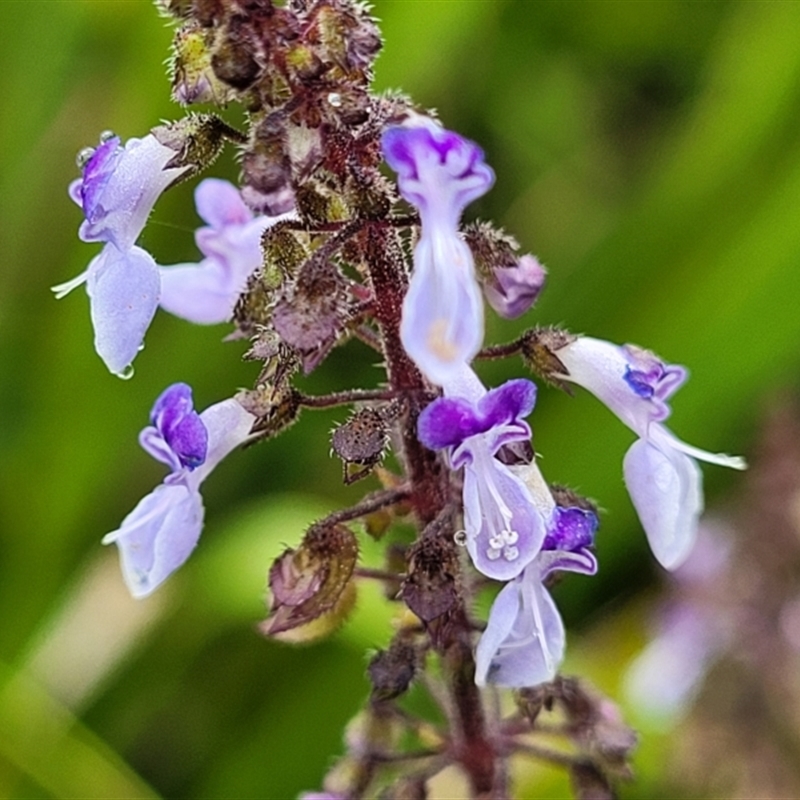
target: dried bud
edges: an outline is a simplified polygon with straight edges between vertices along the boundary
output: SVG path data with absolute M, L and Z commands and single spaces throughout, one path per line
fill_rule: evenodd
M 355 7 L 354 23 L 349 30 L 347 40 L 347 59 L 350 66 L 355 69 L 367 70 L 374 62 L 383 44 L 379 29 L 373 18 L 366 12 L 365 7 Z
M 382 460 L 389 438 L 385 416 L 374 408 L 364 408 L 354 413 L 349 420 L 334 430 L 332 437 L 332 446 L 334 451 L 344 462 L 345 483 L 351 483 L 369 474 L 372 468 Z M 357 471 L 350 472 L 351 465 L 361 467 Z
M 220 32 L 215 50 L 211 59 L 211 64 L 218 79 L 238 90 L 244 90 L 251 86 L 261 71 L 259 61 L 266 63 L 266 55 L 261 51 L 266 44 L 264 37 L 260 39 L 251 31 L 256 21 L 250 18 L 231 15 L 227 24 Z
M 272 309 L 275 301 L 275 291 L 262 277 L 260 270 L 250 276 L 246 289 L 239 298 L 233 312 L 233 318 L 237 326 L 238 335 L 248 337 L 258 335 L 260 331 L 271 328 Z
M 346 526 L 314 524 L 308 531 L 300 547 L 296 550 L 288 549 L 275 561 L 269 572 L 269 586 L 271 598 L 268 618 L 259 627 L 264 634 L 286 641 L 310 641 L 326 634 L 338 627 L 352 607 L 355 600 L 355 584 L 350 580 L 358 557 L 358 545 L 354 535 Z
M 325 64 L 314 51 L 313 48 L 304 43 L 297 43 L 286 51 L 284 62 L 286 73 L 290 79 L 305 84 L 310 84 L 315 82 L 323 75 L 327 68 Z
M 296 200 L 298 212 L 302 219 L 313 225 L 323 223 L 342 221 L 349 217 L 349 211 L 341 195 L 328 189 L 320 184 L 312 184 L 308 182 L 296 190 Z
M 258 417 L 252 428 L 252 433 L 259 434 L 261 439 L 269 438 L 282 432 L 296 422 L 299 416 L 300 407 L 298 394 L 292 389 L 281 392 L 276 392 L 275 388 L 267 383 L 257 383 L 255 390 L 245 390 L 238 393 L 235 397 L 248 412 Z
M 401 590 L 403 599 L 416 616 L 427 623 L 445 614 L 456 605 L 459 590 L 457 558 L 451 543 L 437 536 L 423 536 L 409 548 L 407 575 Z
M 288 277 L 293 276 L 302 263 L 306 261 L 309 254 L 307 249 L 300 239 L 301 235 L 291 229 L 290 223 L 282 222 L 266 229 L 262 238 L 263 266 L 260 275 L 261 281 L 264 287 L 269 290 L 276 290 L 282 286 Z
M 242 197 L 254 212 L 275 216 L 285 213 L 293 209 L 295 205 L 294 194 L 291 178 L 291 165 L 285 146 L 285 123 L 281 114 L 275 113 L 264 119 L 258 126 L 254 140 L 244 152 L 242 160 L 243 182 Z
M 369 677 L 373 687 L 372 692 L 372 700 L 383 701 L 393 699 L 406 692 L 415 676 L 419 665 L 419 658 L 416 648 L 411 644 L 400 639 L 395 639 L 391 644 L 388 650 L 380 650 L 371 660 L 368 667 Z
M 161 144 L 175 151 L 175 155 L 164 168 L 183 167 L 187 165 L 191 168 L 182 173 L 179 180 L 183 180 L 194 175 L 210 166 L 218 156 L 226 140 L 241 143 L 243 139 L 242 135 L 214 114 L 191 114 L 181 120 L 154 127 L 151 132 Z
M 559 376 L 569 373 L 556 354 L 559 349 L 576 340 L 575 336 L 566 331 L 553 327 L 536 327 L 525 332 L 521 340 L 521 354 L 524 362 L 528 368 L 544 381 L 571 394 L 569 387 Z
M 336 267 L 329 261 L 312 257 L 300 271 L 292 290 L 275 305 L 272 318 L 274 327 L 283 340 L 300 354 L 306 375 L 317 367 L 332 348 L 343 331 L 349 316 L 349 307 L 344 280 Z
M 292 170 L 292 174 L 296 182 L 305 184 L 311 174 L 319 165 L 323 157 L 324 151 L 322 135 L 320 127 L 311 127 L 305 124 L 288 124 L 285 130 L 285 147 Z
M 367 186 L 359 186 L 354 191 L 349 199 L 355 213 L 359 218 L 371 220 L 382 220 L 389 216 L 394 199 L 394 190 L 390 183 L 382 176 L 376 174 Z
M 223 106 L 230 98 L 230 89 L 217 79 L 211 66 L 211 47 L 214 37 L 214 29 L 202 27 L 194 21 L 176 31 L 172 46 L 173 52 L 170 62 L 170 77 L 173 99 L 183 105 L 189 105 L 193 103 L 213 103 Z
M 317 4 L 311 16 L 307 38 L 321 59 L 328 64 L 337 68 L 333 73 L 334 78 L 343 78 L 364 82 L 370 77 L 369 69 L 381 47 L 381 40 L 377 27 L 364 6 L 360 6 L 346 0 L 324 0 Z
M 253 433 L 261 433 L 264 438 L 280 433 L 296 421 L 300 408 L 298 394 L 290 384 L 290 380 L 300 367 L 295 353 L 283 343 L 275 332 L 268 328 L 262 328 L 254 339 L 251 348 L 244 357 L 249 360 L 262 360 L 264 364 L 254 390 L 241 391 L 236 397 L 243 407 L 258 418 L 253 427 Z
M 463 235 L 466 242 L 473 254 L 476 270 L 483 281 L 490 280 L 494 269 L 501 267 L 511 267 L 516 263 L 519 244 L 514 238 L 501 229 L 496 228 L 488 222 L 476 221 L 463 226 Z

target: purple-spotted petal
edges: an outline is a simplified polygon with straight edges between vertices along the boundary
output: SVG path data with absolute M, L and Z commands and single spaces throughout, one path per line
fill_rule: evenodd
M 143 345 L 143 339 L 157 308 L 160 286 L 158 269 L 152 257 L 138 246 L 122 252 L 112 244 L 108 244 L 90 265 L 87 277 L 87 291 L 90 297 L 92 319 L 95 335 L 95 349 L 112 373 L 123 375 Z
M 194 409 L 191 387 L 184 383 L 176 383 L 164 391 L 156 401 L 151 413 L 151 422 L 173 454 L 180 466 L 193 469 L 201 465 L 205 460 L 208 447 L 208 432 L 198 413 Z
M 565 377 L 590 391 L 604 403 L 627 425 L 639 435 L 645 437 L 650 422 L 662 422 L 671 412 L 667 401 L 688 378 L 688 371 L 680 365 L 667 365 L 650 352 L 632 345 L 619 346 L 589 337 L 579 337 L 557 351 L 557 356 L 569 371 Z
M 536 388 L 533 382 L 517 378 L 487 392 L 475 403 L 459 397 L 439 398 L 423 410 L 418 423 L 418 433 L 421 441 L 430 449 L 442 449 L 446 447 L 458 447 L 467 439 L 473 436 L 486 433 L 493 428 L 518 428 L 518 437 L 530 438 L 530 428 L 520 419 L 529 415 L 533 409 L 536 397 Z M 504 440 L 508 437 L 499 436 Z
M 202 527 L 204 511 L 200 494 L 181 483 L 172 485 L 161 485 L 143 499 L 123 521 L 119 529 L 106 535 L 103 540 L 104 544 L 116 543 L 119 549 L 123 577 L 130 592 L 136 599 L 149 595 L 186 561 L 198 542 Z
M 451 131 L 445 130 L 428 118 L 417 117 L 407 125 L 390 128 L 384 133 L 382 142 L 384 155 L 388 163 L 398 174 L 398 185 L 404 198 L 418 208 L 422 216 L 424 225 L 428 216 L 436 217 L 447 224 L 455 226 L 462 211 L 469 203 L 486 193 L 494 183 L 494 173 L 483 160 L 483 152 L 479 146 Z
M 430 449 L 439 450 L 448 447 L 457 447 L 470 437 L 484 432 L 485 428 L 473 404 L 460 398 L 438 398 L 426 407 L 420 415 L 418 422 L 418 435 L 421 442 Z
M 478 402 L 478 410 L 484 422 L 485 430 L 502 425 L 518 422 L 532 412 L 536 401 L 536 386 L 531 381 L 524 379 L 513 379 L 487 392 Z
M 669 570 L 679 566 L 689 554 L 695 541 L 699 516 L 703 508 L 702 475 L 695 461 L 680 451 L 670 448 L 661 449 L 641 438 L 631 446 L 624 459 L 624 475 L 628 490 L 654 554 L 660 563 Z
M 592 546 L 594 542 L 594 535 L 599 525 L 597 517 L 592 511 L 576 507 L 557 507 L 554 513 L 553 522 L 543 544 L 543 550 L 557 550 L 572 551 Z

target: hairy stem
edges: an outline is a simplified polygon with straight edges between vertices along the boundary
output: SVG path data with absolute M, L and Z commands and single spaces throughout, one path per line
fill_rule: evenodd
M 417 422 L 426 388 L 424 379 L 403 348 L 399 333 L 403 300 L 407 287 L 404 257 L 396 232 L 372 225 L 367 231 L 368 266 L 375 302 L 375 314 L 382 336 L 389 383 L 393 390 L 408 394 L 407 411 L 402 421 L 402 454 L 409 480 L 410 497 L 420 528 L 437 537 L 445 548 L 456 548 L 452 536 L 452 525 L 432 525 L 445 511 L 450 495 L 449 477 L 437 456 L 422 445 L 417 436 Z M 499 785 L 496 754 L 487 733 L 481 695 L 474 681 L 475 666 L 472 652 L 471 629 L 463 596 L 459 595 L 453 608 L 429 623 L 432 643 L 442 659 L 444 676 L 450 701 L 452 732 L 452 755 L 467 775 L 475 798 L 502 798 L 506 788 Z M 457 564 L 458 558 L 448 560 Z

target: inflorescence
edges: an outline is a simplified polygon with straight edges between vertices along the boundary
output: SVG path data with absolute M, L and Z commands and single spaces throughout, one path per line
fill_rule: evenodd
M 577 383 L 596 396 L 638 436 L 623 460 L 625 482 L 653 551 L 664 568 L 674 569 L 689 557 L 704 502 L 697 459 L 742 470 L 743 459 L 708 453 L 679 441 L 665 426 L 671 398 L 689 374 L 645 350 L 547 328 L 532 328 L 511 344 L 484 348 L 484 297 L 497 313 L 510 319 L 528 312 L 544 286 L 546 270 L 506 233 L 484 222 L 460 225 L 464 207 L 491 189 L 495 177 L 480 148 L 398 94 L 374 95 L 369 87 L 381 39 L 367 8 L 354 0 L 293 0 L 280 7 L 267 0 L 161 0 L 162 10 L 178 23 L 171 66 L 173 99 L 182 104 L 240 102 L 248 112 L 249 128 L 241 133 L 213 114 L 194 114 L 126 142 L 109 133 L 79 156 L 81 174 L 68 191 L 85 215 L 78 235 L 103 247 L 80 276 L 53 289 L 59 298 L 85 282 L 98 354 L 112 373 L 127 377 L 158 307 L 196 324 L 232 323 L 234 336 L 251 343 L 245 357 L 263 364 L 254 388 L 195 412 L 190 386 L 176 382 L 157 398 L 139 443 L 171 472 L 103 541 L 119 547 L 124 579 L 135 598 L 151 594 L 189 558 L 202 532 L 201 484 L 220 460 L 240 445 L 276 435 L 293 423 L 303 408 L 353 405 L 353 415 L 333 433 L 333 450 L 342 458 L 348 482 L 376 472 L 384 488 L 312 525 L 297 548 L 282 553 L 269 572 L 270 610 L 261 630 L 277 638 L 308 638 L 336 627 L 353 603 L 355 582 L 374 573 L 415 615 L 369 666 L 374 687 L 368 722 L 402 719 L 390 703 L 409 687 L 431 651 L 442 659 L 442 676 L 452 696 L 451 727 L 438 746 L 423 752 L 402 781 L 422 781 L 451 761 L 460 762 L 476 791 L 505 792 L 503 758 L 517 748 L 548 759 L 548 754 L 514 736 L 534 731 L 541 704 L 558 704 L 599 726 L 601 704 L 576 684 L 556 676 L 566 648 L 563 622 L 546 587 L 556 571 L 594 575 L 598 566 L 593 550 L 599 515 L 592 502 L 545 480 L 534 456 L 528 419 L 534 408 L 538 387 L 522 377 L 487 390 L 472 367 L 477 356 L 519 356 L 540 380 L 559 387 Z M 136 242 L 160 193 L 208 168 L 226 142 L 239 148 L 242 186 L 207 177 L 195 187 L 196 209 L 207 225 L 197 230 L 198 263 L 162 266 Z M 293 377 L 314 370 L 331 351 L 355 336 L 380 352 L 386 369 L 385 387 L 308 398 L 293 386 Z M 358 539 L 348 523 L 380 516 L 386 528 L 396 519 L 414 519 L 419 535 L 388 553 L 385 572 L 358 568 Z M 381 759 L 359 757 L 363 742 L 347 755 L 360 770 L 332 772 L 322 797 L 359 797 L 377 778 Z M 519 688 L 519 714 L 491 732 L 476 684 Z M 472 618 L 471 598 L 486 579 L 502 584 L 485 626 Z M 575 780 L 611 770 L 611 760 L 567 763 Z M 395 475 L 380 466 L 391 443 L 404 473 Z

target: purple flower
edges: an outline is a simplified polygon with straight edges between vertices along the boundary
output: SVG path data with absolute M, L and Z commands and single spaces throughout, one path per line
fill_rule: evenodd
M 709 670 L 731 645 L 737 624 L 729 606 L 720 603 L 715 586 L 730 581 L 732 546 L 732 532 L 726 524 L 704 518 L 701 522 L 696 546 L 691 558 L 671 575 L 671 596 L 660 609 L 656 635 L 637 656 L 626 671 L 624 682 L 625 692 L 636 708 L 661 719 L 668 719 L 681 713 L 692 701 L 701 688 Z
M 199 488 L 207 476 L 228 453 L 248 439 L 255 417 L 232 398 L 213 405 L 199 415 L 194 411 L 190 386 L 179 383 L 171 386 L 157 399 L 151 413 L 151 425 L 140 433 L 140 444 L 154 458 L 168 465 L 172 471 L 156 489 L 141 500 L 134 510 L 124 519 L 120 527 L 103 538 L 103 544 L 116 543 L 119 548 L 123 576 L 132 595 L 137 598 L 150 594 L 187 560 L 198 541 L 202 529 L 204 510 Z
M 678 714 L 690 704 L 702 686 L 705 676 L 724 648 L 730 638 L 729 630 L 710 614 L 685 602 L 673 606 L 664 621 L 658 636 L 651 641 L 629 666 L 625 676 L 625 692 L 636 708 L 659 718 L 668 718 Z
M 398 174 L 398 185 L 402 196 L 419 210 L 422 224 L 421 235 L 414 252 L 414 269 L 403 305 L 401 337 L 405 349 L 430 381 L 443 386 L 465 364 L 469 363 L 480 347 L 483 339 L 483 309 L 471 252 L 458 233 L 458 222 L 465 206 L 488 191 L 494 180 L 494 172 L 483 162 L 483 153 L 476 144 L 442 128 L 428 118 L 415 117 L 405 125 L 389 128 L 383 135 L 383 151 L 387 162 Z
M 215 324 L 230 320 L 237 300 L 246 287 L 248 278 L 262 263 L 261 238 L 265 230 L 281 220 L 294 216 L 294 212 L 278 217 L 255 216 L 245 204 L 238 189 L 227 181 L 210 178 L 199 183 L 195 191 L 195 200 L 199 216 L 209 224 L 197 230 L 195 236 L 198 247 L 206 258 L 197 263 L 160 267 L 161 292 L 160 305 L 168 312 L 198 324 Z
M 420 415 L 418 426 L 419 439 L 429 448 L 447 450 L 451 467 L 457 469 L 464 468 L 463 502 L 468 551 L 477 569 L 487 576 L 501 580 L 513 579 L 537 554 L 544 539 L 546 522 L 528 487 L 511 469 L 493 456 L 504 445 L 530 439 L 531 431 L 524 419 L 532 411 L 536 396 L 536 385 L 523 379 L 509 381 L 498 388 L 487 392 L 470 368 L 464 367 L 461 382 L 447 386 L 449 396 L 435 400 Z
M 542 549 L 520 575 L 505 586 L 497 596 L 490 612 L 487 626 L 476 648 L 476 684 L 483 685 L 489 683 L 509 687 L 533 686 L 553 679 L 563 659 L 565 647 L 565 630 L 559 613 L 544 583 L 550 574 L 558 570 L 593 575 L 597 570 L 597 561 L 587 548 L 592 545 L 598 519 L 592 512 L 583 509 L 557 507 L 551 519 L 551 526 Z
M 665 364 L 650 352 L 631 345 L 620 346 L 588 337 L 579 337 L 554 353 L 568 371 L 563 377 L 586 388 L 603 402 L 640 437 L 630 448 L 624 459 L 624 474 L 627 487 L 655 556 L 665 568 L 674 569 L 684 561 L 695 543 L 699 515 L 703 509 L 702 476 L 695 459 L 714 463 L 736 469 L 745 469 L 743 458 L 706 452 L 680 441 L 662 423 L 670 414 L 668 401 L 689 376 L 684 367 Z
M 69 186 L 70 197 L 82 208 L 85 217 L 78 234 L 84 242 L 104 242 L 104 248 L 81 275 L 52 289 L 59 299 L 85 281 L 90 299 L 91 315 L 95 333 L 95 349 L 112 373 L 125 376 L 143 341 L 144 335 L 155 313 L 159 298 L 158 269 L 150 254 L 134 245 L 158 196 L 189 167 L 169 168 L 168 164 L 175 156 L 175 151 L 159 143 L 152 134 L 142 139 L 130 139 L 123 148 L 117 136 L 104 139 L 83 166 L 83 176 Z
M 537 299 L 544 285 L 547 271 L 533 255 L 528 254 L 520 257 L 516 265 L 508 267 L 498 267 L 492 270 L 492 280 L 484 284 L 484 293 L 488 302 L 500 316 L 511 319 L 519 317 L 530 309 Z

